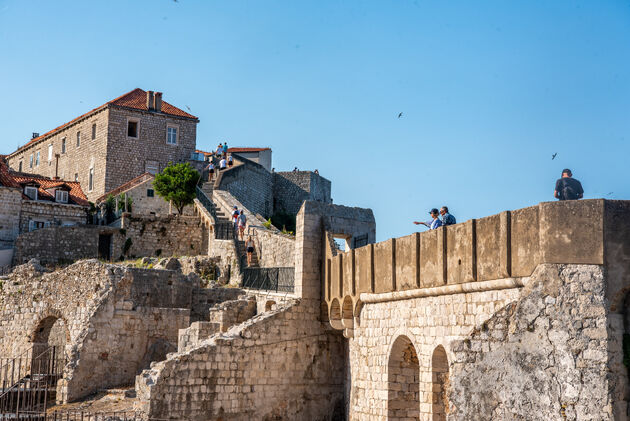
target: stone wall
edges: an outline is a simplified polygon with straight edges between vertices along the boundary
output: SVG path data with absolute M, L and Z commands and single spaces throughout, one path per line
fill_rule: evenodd
M 104 264 L 94 260 L 78 262 L 60 271 L 46 273 L 35 262 L 17 267 L 4 282 L 0 295 L 0 353 L 4 356 L 16 356 L 31 346 L 41 325 L 52 319 L 62 319 L 67 329 L 65 353 L 67 360 L 63 378 L 58 384 L 58 399 L 63 401 L 77 399 L 103 388 L 129 384 L 140 370 L 149 366 L 150 362 L 164 359 L 167 352 L 176 350 L 178 329 L 187 327 L 190 322 L 190 311 L 193 282 L 181 274 L 173 271 L 136 269 Z
M 260 165 L 252 161 L 240 157 L 238 164 L 230 169 L 221 172 L 217 181 L 216 189 L 228 191 L 249 210 L 254 213 L 259 214 L 266 218 L 270 217 L 273 210 L 272 174 L 267 171 Z
M 82 206 L 69 204 L 63 204 L 52 202 L 41 201 L 23 200 L 20 216 L 20 232 L 25 233 L 29 232 L 29 221 L 35 221 L 47 223 L 52 226 L 59 225 L 74 225 L 85 224 L 87 221 L 87 208 Z
M 20 210 L 21 210 L 22 195 L 20 190 L 11 188 L 0 186 L 0 247 L 3 244 L 8 245 L 12 245 L 19 233 Z
M 108 130 L 107 157 L 107 173 L 105 189 L 101 195 L 146 172 L 148 163 L 157 164 L 159 172 L 166 167 L 169 162 L 177 163 L 187 162 L 196 148 L 196 120 L 181 118 L 161 113 L 124 109 L 116 107 L 110 110 Z M 173 125 L 178 127 L 178 141 L 177 145 L 166 144 L 167 125 Z M 138 138 L 127 138 L 127 125 L 128 119 L 138 119 Z
M 295 266 L 295 241 L 294 237 L 275 232 L 265 229 L 259 229 L 257 228 L 252 230 L 254 234 L 252 238 L 255 244 L 255 251 L 258 257 L 258 263 L 260 267 L 291 267 Z
M 108 124 L 110 109 L 106 108 L 100 111 L 77 120 L 63 129 L 36 143 L 7 157 L 6 160 L 10 168 L 15 171 L 19 171 L 19 163 L 22 162 L 22 172 L 39 174 L 51 178 L 55 176 L 55 155 L 60 154 L 59 162 L 58 175 L 62 180 L 78 180 L 81 184 L 82 189 L 89 199 L 93 201 L 106 192 L 106 166 L 111 165 L 107 156 Z M 93 190 L 89 190 L 89 177 L 90 168 L 94 169 Z M 52 160 L 48 161 L 48 147 L 51 143 L 53 147 Z M 96 137 L 92 140 L 92 127 L 96 123 Z M 40 156 L 39 165 L 35 165 L 35 157 L 39 151 Z M 65 153 L 62 153 L 62 143 L 65 138 Z M 30 158 L 33 154 L 33 167 L 30 167 Z M 77 147 L 77 136 L 79 132 L 80 142 Z
M 332 203 L 331 194 L 331 183 L 330 181 L 311 171 L 297 171 L 295 172 L 277 172 L 273 174 L 273 208 L 274 212 L 283 211 L 292 214 L 297 214 L 303 202 L 306 200 L 316 201 L 324 203 Z

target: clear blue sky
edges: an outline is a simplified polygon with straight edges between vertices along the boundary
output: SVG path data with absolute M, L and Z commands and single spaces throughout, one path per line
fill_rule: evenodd
M 447 204 L 460 221 L 552 200 L 553 186 L 563 167 L 571 168 L 586 190 L 585 197 L 630 198 L 627 170 L 630 150 L 630 1 L 620 1 L 308 1 L 202 1 L 182 0 L 118 1 L 54 1 L 0 0 L 0 153 L 8 153 L 27 141 L 32 131 L 42 133 L 136 87 L 162 91 L 165 100 L 199 115 L 197 146 L 208 149 L 225 140 L 232 146 L 271 146 L 276 170 L 315 169 L 332 181 L 334 203 L 373 208 L 376 217 L 378 240 L 405 235 L 417 229 L 410 221 L 428 218 L 427 210 Z

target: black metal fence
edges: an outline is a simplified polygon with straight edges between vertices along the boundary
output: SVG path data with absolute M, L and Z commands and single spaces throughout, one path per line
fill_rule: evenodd
M 246 288 L 270 291 L 283 292 L 294 292 L 295 276 L 295 269 L 292 267 L 280 267 L 276 268 L 247 268 L 242 270 L 243 274 L 243 287 Z
M 216 209 L 215 205 L 209 197 L 203 192 L 199 186 L 196 186 L 196 194 L 197 198 L 212 217 L 214 222 L 214 238 L 221 240 L 230 240 L 234 238 L 234 228 L 232 222 L 219 222 L 216 213 Z
M 36 411 L 26 412 L 19 413 L 19 417 L 4 417 L 0 413 L 0 420 L 7 420 L 42 421 L 133 421 L 142 419 L 140 415 L 135 412 L 127 411 L 97 412 L 91 412 L 76 410 L 65 410 L 61 411 L 39 412 Z

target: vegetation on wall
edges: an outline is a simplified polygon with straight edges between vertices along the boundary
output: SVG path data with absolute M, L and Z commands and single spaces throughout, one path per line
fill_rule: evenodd
M 271 216 L 270 220 L 273 225 L 284 233 L 293 234 L 296 228 L 296 215 L 282 211 L 277 211 Z
M 173 203 L 179 214 L 182 215 L 185 206 L 193 203 L 196 196 L 196 186 L 200 176 L 198 172 L 188 163 L 173 164 L 171 163 L 161 172 L 156 175 L 153 185 L 156 193 L 165 200 Z

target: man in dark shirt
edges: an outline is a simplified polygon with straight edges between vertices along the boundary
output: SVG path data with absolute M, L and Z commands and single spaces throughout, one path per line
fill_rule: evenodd
M 447 206 L 442 206 L 440 210 L 440 214 L 442 217 L 442 225 L 446 226 L 456 224 L 456 220 L 454 216 L 450 214 Z
M 554 196 L 560 200 L 576 200 L 582 198 L 584 192 L 581 183 L 576 179 L 572 178 L 572 174 L 570 169 L 564 169 L 562 172 L 562 178 L 558 179 L 555 187 Z

